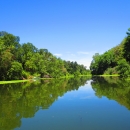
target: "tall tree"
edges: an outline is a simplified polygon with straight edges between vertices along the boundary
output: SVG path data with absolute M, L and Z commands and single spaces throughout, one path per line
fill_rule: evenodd
M 125 42 L 124 45 L 124 56 L 126 60 L 130 63 L 130 28 L 129 28 L 127 33 L 127 37 Z

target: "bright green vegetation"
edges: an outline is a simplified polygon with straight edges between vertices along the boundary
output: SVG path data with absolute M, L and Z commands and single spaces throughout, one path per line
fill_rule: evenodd
M 32 43 L 26 43 L 20 44 L 20 38 L 9 33 L 5 32 L 1 31 L 3 32 L 0 32 L 0 80 L 12 80 L 27 79 L 31 79 L 35 76 L 38 76 L 42 78 L 48 78 L 52 77 L 55 78 L 73 75 L 76 76 L 81 75 L 85 75 L 90 74 L 90 71 L 86 69 L 86 67 L 82 65 L 77 64 L 77 62 L 75 62 L 65 61 L 55 56 L 46 49 L 39 49 L 35 47 Z
M 0 81 L 0 84 L 3 84 L 14 83 L 27 82 L 29 80 L 13 80 L 11 81 Z
M 130 29 L 128 29 L 127 36 L 128 37 L 125 37 L 121 43 L 115 47 L 109 50 L 103 54 L 96 53 L 93 57 L 93 59 L 91 63 L 90 68 L 92 75 L 103 75 L 103 74 L 107 75 L 111 75 L 116 74 L 121 76 L 119 77 L 123 77 L 125 78 L 129 76 L 130 74 Z
M 92 87 L 95 92 L 95 95 L 101 98 L 102 97 L 104 96 L 112 100 L 114 100 L 118 102 L 120 104 L 124 106 L 130 110 L 130 81 L 128 80 L 129 81 L 125 80 L 125 81 L 120 79 L 117 77 L 95 77 L 91 83 Z
M 87 80 L 89 80 L 89 78 L 85 77 L 80 77 L 82 78 L 75 77 L 77 78 L 64 79 L 40 80 L 39 78 L 39 81 L 30 83 L 30 82 L 21 83 L 11 84 L 6 84 L 0 85 L 0 130 L 12 130 L 17 127 L 20 127 L 22 123 L 21 119 L 22 120 L 24 118 L 29 118 L 34 117 L 35 113 L 39 111 L 37 110 L 44 109 L 48 109 L 58 98 L 60 96 L 62 97 L 67 91 L 78 90 L 79 87 L 85 85 Z

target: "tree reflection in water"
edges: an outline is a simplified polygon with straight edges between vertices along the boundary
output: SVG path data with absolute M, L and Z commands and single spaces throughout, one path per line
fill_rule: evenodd
M 100 77 L 101 78 L 97 77 L 92 79 L 94 80 L 91 83 L 92 87 L 95 92 L 95 95 L 101 98 L 102 96 L 106 96 L 109 99 L 117 101 L 118 103 L 124 106 L 128 109 L 130 110 L 130 81 L 128 80 L 122 80 L 117 77 L 104 77 L 106 78 Z
M 29 118 L 34 116 L 36 112 L 40 109 L 47 109 L 57 100 L 59 96 L 63 96 L 67 91 L 76 90 L 78 90 L 79 87 L 85 85 L 86 81 L 91 78 L 82 77 L 80 78 L 76 77 L 78 78 L 72 79 L 67 79 L 47 80 L 41 80 L 40 82 L 24 83 L 10 84 L 0 85 L 0 130 L 11 130 L 17 127 L 20 127 L 21 125 L 21 119 L 24 118 Z

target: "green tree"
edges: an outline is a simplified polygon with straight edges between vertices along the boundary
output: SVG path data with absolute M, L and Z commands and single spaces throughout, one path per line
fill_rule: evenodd
M 117 70 L 120 76 L 123 77 L 128 77 L 130 74 L 130 65 L 125 61 L 127 60 L 123 59 L 118 62 Z
M 8 75 L 8 79 L 22 79 L 22 70 L 23 72 L 22 64 L 16 61 L 12 61 L 14 62 L 11 62 L 11 66 L 7 74 Z
M 7 78 L 7 73 L 9 70 L 11 66 L 11 63 L 13 59 L 13 54 L 9 51 L 11 50 L 6 50 L 2 52 L 0 58 L 0 79 L 3 80 L 7 79 L 8 77 Z
M 25 64 L 27 60 L 31 60 L 29 59 L 39 50 L 31 43 L 25 43 L 23 44 L 22 45 L 22 51 L 21 49 L 22 53 L 22 56 L 21 54 L 22 58 L 22 65 L 25 70 Z
M 8 74 L 9 71 L 11 67 L 11 63 L 15 60 L 17 60 L 16 55 L 17 51 L 18 52 L 17 50 L 20 44 L 19 43 L 20 38 L 17 36 L 15 36 L 6 32 L 0 32 L 0 79 L 3 80 L 9 79 Z
M 123 73 L 125 78 L 127 74 L 128 73 L 129 73 L 126 69 L 123 69 L 125 70 L 123 71 L 122 72 L 123 68 L 121 68 L 121 72 L 118 68 L 116 71 L 115 67 L 120 68 L 122 64 L 124 67 L 125 65 L 125 68 L 126 68 L 127 65 L 128 68 L 129 64 L 127 64 L 127 62 L 130 63 L 130 29 L 128 29 L 127 36 L 128 37 L 124 38 L 122 42 L 118 45 L 107 51 L 101 55 L 98 54 L 98 53 L 93 56 L 93 59 L 91 63 L 90 68 L 92 75 L 100 75 L 105 73 L 106 74 L 113 74 L 117 73 L 119 72 L 123 78 Z M 124 60 L 124 65 L 122 62 L 122 60 Z M 125 71 L 126 70 L 126 72 L 123 72 Z M 117 71 L 118 69 L 118 72 Z
M 124 57 L 130 64 L 130 27 L 128 30 L 126 39 L 124 45 Z
M 99 53 L 96 53 L 93 57 L 93 59 L 90 65 L 90 68 L 92 75 L 101 74 L 100 70 L 99 69 L 100 62 L 101 58 L 101 54 L 100 56 Z

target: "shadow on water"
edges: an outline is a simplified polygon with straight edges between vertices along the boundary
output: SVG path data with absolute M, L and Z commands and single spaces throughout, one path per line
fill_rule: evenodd
M 72 79 L 66 80 L 68 79 L 47 80 L 42 80 L 38 82 L 34 82 L 30 83 L 29 82 L 25 83 L 9 84 L 0 85 L 0 130 L 11 130 L 17 127 L 20 127 L 22 123 L 21 120 L 23 118 L 30 118 L 34 116 L 36 112 L 40 109 L 47 109 L 57 100 L 59 96 L 63 96 L 66 92 L 73 90 L 79 90 L 77 89 L 81 86 L 83 86 L 88 82 L 86 81 L 90 79 L 85 78 L 87 77 L 82 77 L 80 78 Z
M 120 104 L 124 106 L 129 110 L 130 110 L 130 81 L 124 80 L 122 80 L 117 77 L 95 77 L 91 83 L 92 87 L 95 92 L 95 95 L 100 98 L 103 96 L 106 96 L 108 99 L 117 101 Z

